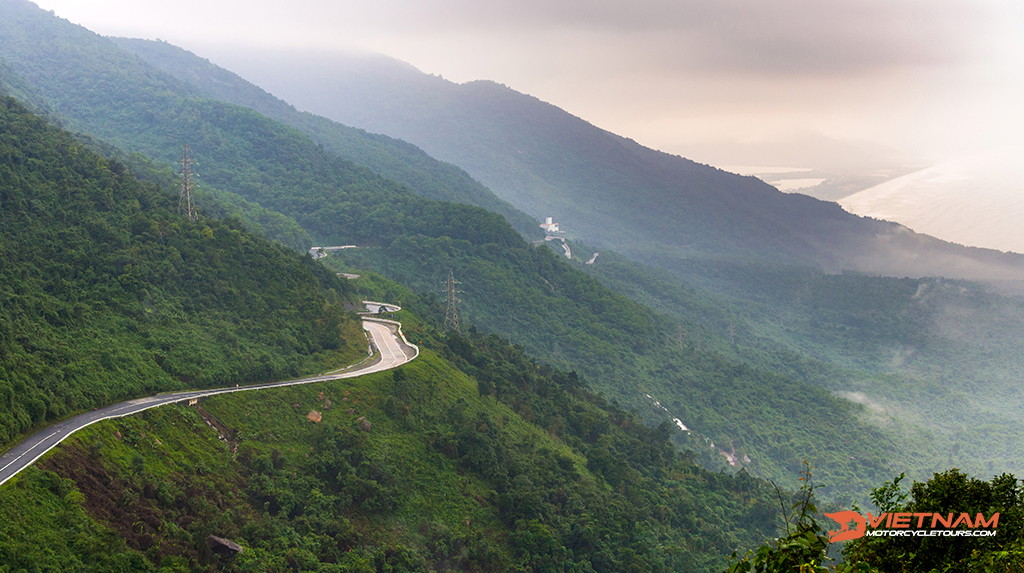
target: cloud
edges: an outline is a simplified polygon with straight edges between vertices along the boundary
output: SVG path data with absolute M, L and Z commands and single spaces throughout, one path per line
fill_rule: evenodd
M 364 24 L 383 35 L 366 38 L 370 48 L 402 58 L 429 72 L 460 81 L 490 78 L 545 99 L 597 124 L 664 150 L 681 152 L 687 144 L 716 139 L 762 140 L 790 136 L 794 132 L 817 132 L 839 139 L 866 140 L 897 148 L 937 148 L 942 142 L 955 153 L 965 130 L 978 130 L 977 98 L 993 89 L 976 90 L 977 82 L 968 77 L 977 62 L 991 56 L 988 43 L 994 10 L 987 0 L 779 0 L 772 2 L 729 0 L 639 0 L 634 2 L 525 0 L 513 3 L 442 0 L 400 10 L 404 2 L 375 3 Z
M 615 50 L 632 59 L 682 68 L 727 73 L 772 74 L 842 74 L 866 70 L 902 66 L 943 65 L 970 57 L 975 40 L 986 25 L 989 12 L 984 3 L 961 0 L 930 1 L 910 0 L 779 0 L 773 3 L 738 0 L 656 0 L 571 2 L 564 0 L 523 0 L 515 2 L 481 2 L 469 0 L 446 0 L 415 5 L 393 1 L 373 4 L 378 25 L 386 20 L 392 29 L 420 37 L 458 35 L 496 38 L 517 37 L 524 55 L 530 53 L 533 39 L 559 37 L 570 39 L 584 37 L 595 39 L 589 50 L 603 56 Z
M 186 39 L 294 47 L 367 46 L 377 50 L 389 45 L 422 47 L 428 52 L 463 53 L 468 59 L 489 52 L 504 62 L 517 56 L 532 62 L 541 53 L 551 54 L 556 60 L 594 66 L 630 65 L 652 70 L 779 77 L 861 74 L 875 70 L 951 65 L 976 57 L 999 0 L 778 0 L 771 2 L 748 0 L 593 0 L 582 2 L 575 0 L 435 0 L 427 3 L 402 0 L 296 0 L 290 1 L 242 0 L 149 0 L 142 6 L 127 0 L 97 0 L 84 7 L 76 0 L 44 0 L 40 3 L 104 33 L 159 34 L 172 41 Z
M 902 148 L 946 146 L 954 154 L 964 141 L 1019 135 L 1016 124 L 1005 128 L 1024 91 L 1024 75 L 1016 64 L 1024 54 L 1019 31 L 1024 11 L 1009 0 L 719 0 L 489 0 L 435 0 L 426 3 L 403 0 L 244 0 L 148 0 L 143 4 L 128 0 L 40 0 L 41 6 L 104 34 L 161 38 L 206 55 L 218 44 L 254 48 L 327 51 L 353 47 L 384 53 L 453 80 L 493 79 L 551 102 L 608 129 L 672 152 L 708 140 L 767 140 L 786 132 L 814 132 L 840 139 L 860 139 Z
M 954 65 L 977 56 L 993 20 L 1006 3 L 999 0 L 782 0 L 767 2 L 751 0 L 593 0 L 491 0 L 435 0 L 427 3 L 402 0 L 294 0 L 286 3 L 275 0 L 148 0 L 143 6 L 128 0 L 97 0 L 84 7 L 78 0 L 40 0 L 41 5 L 104 33 L 161 36 L 174 42 L 185 39 L 293 47 L 368 46 L 378 49 L 391 43 L 453 53 L 458 50 L 471 59 L 477 50 L 499 52 L 505 60 L 518 54 L 527 61 L 546 51 L 561 61 L 588 61 L 591 65 L 628 63 L 650 69 L 770 76 L 839 75 L 905 67 Z

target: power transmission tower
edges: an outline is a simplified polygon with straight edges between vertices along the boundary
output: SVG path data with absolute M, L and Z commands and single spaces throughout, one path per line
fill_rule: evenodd
M 178 210 L 180 214 L 190 221 L 194 221 L 198 219 L 198 214 L 193 202 L 192 193 L 192 171 L 191 167 L 195 162 L 189 156 L 189 148 L 187 144 L 183 146 L 183 155 L 180 161 L 182 168 L 182 179 L 181 192 L 179 198 Z
M 462 292 L 456 289 L 459 282 L 454 279 L 453 271 L 449 271 L 449 276 L 446 282 L 447 302 L 447 307 L 444 324 L 444 330 L 449 331 L 460 332 L 460 323 L 457 305 L 459 301 L 457 294 Z

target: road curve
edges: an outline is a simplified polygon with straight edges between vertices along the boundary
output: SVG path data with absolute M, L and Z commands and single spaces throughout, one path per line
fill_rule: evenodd
M 419 349 L 404 339 L 399 322 L 378 319 L 364 318 L 362 323 L 370 338 L 371 356 L 356 365 L 316 376 L 277 382 L 217 389 L 175 392 L 125 401 L 94 410 L 54 424 L 25 439 L 0 456 L 0 486 L 76 431 L 99 421 L 126 416 L 152 408 L 172 403 L 184 402 L 219 394 L 289 386 L 349 378 L 391 369 L 410 361 L 418 356 Z

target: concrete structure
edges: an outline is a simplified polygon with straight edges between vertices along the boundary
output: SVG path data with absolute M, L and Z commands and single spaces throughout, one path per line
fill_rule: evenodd
M 329 252 L 347 249 L 359 248 L 355 245 L 345 245 L 341 246 L 315 246 L 310 248 L 309 254 L 312 258 L 317 259 L 322 258 L 327 256 Z
M 548 235 L 560 236 L 562 233 L 559 228 L 559 224 L 554 222 L 552 217 L 546 217 L 545 222 L 538 225 L 545 230 Z

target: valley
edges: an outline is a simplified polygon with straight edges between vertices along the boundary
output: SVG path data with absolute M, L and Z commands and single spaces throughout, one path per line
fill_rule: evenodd
M 1015 475 L 1024 474 L 1016 448 L 1024 433 L 1018 378 L 1024 334 L 1024 255 L 947 242 L 746 176 L 648 148 L 495 81 L 451 82 L 382 57 L 363 67 L 321 56 L 283 69 L 262 65 L 266 78 L 288 77 L 290 91 L 255 83 L 168 42 L 104 37 L 22 0 L 1 0 L 0 10 L 0 448 L 0 570 L 231 570 L 724 571 L 750 548 L 789 545 L 828 550 L 819 510 L 875 506 L 891 513 L 928 498 L 923 483 L 967 489 L 959 471 L 993 481 L 970 486 L 978 505 L 949 511 L 1019 511 Z M 196 214 L 179 212 L 181 145 L 194 160 Z M 1018 527 L 1009 524 L 994 544 L 974 548 L 992 560 L 1019 558 Z M 822 187 L 822 173 L 790 168 L 777 181 Z M 882 555 L 881 548 L 851 543 L 848 559 Z M 366 363 L 367 331 L 382 356 Z M 914 497 L 898 494 L 902 477 L 915 482 Z M 180 404 L 202 398 L 202 411 Z

